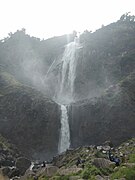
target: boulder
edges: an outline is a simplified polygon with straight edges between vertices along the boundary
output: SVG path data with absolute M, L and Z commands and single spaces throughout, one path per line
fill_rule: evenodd
M 6 159 L 8 160 L 4 159 L 0 161 L 0 164 L 3 166 L 7 166 L 11 167 L 14 166 L 14 161 L 10 160 Z
M 78 176 L 71 176 L 70 175 L 69 180 L 84 180 L 80 178 L 82 177 Z
M 10 172 L 10 168 L 8 167 L 2 167 L 4 168 L 0 168 L 0 174 L 2 174 L 4 176 L 8 176 L 8 175 Z
M 96 176 L 96 180 L 105 180 L 102 176 L 98 175 Z
M 82 170 L 82 168 L 72 167 L 70 168 L 63 168 L 59 169 L 58 173 L 61 175 L 69 175 L 70 174 L 80 172 L 78 171 Z
M 112 148 L 111 147 L 107 145 L 105 146 L 103 146 L 103 150 L 108 151 Z
M 22 157 L 19 158 L 18 157 L 15 163 L 16 168 L 18 168 L 18 170 L 19 170 L 21 175 L 23 175 L 30 166 L 31 165 L 31 161 L 29 159 Z
M 49 166 L 44 168 L 43 168 L 39 170 L 36 174 L 37 176 L 41 176 L 39 175 L 50 177 L 55 175 L 59 168 L 56 166 Z
M 104 158 L 95 158 L 93 162 L 93 166 L 94 165 L 99 168 L 109 168 L 112 164 L 116 164 Z
M 9 178 L 18 177 L 20 176 L 20 172 L 19 169 L 15 168 L 13 168 L 13 170 L 12 168 L 8 174 L 8 176 Z
M 28 169 L 28 171 L 27 169 L 24 175 L 20 177 L 20 180 L 32 179 L 32 178 L 36 176 L 35 172 L 32 171 Z
M 135 163 L 124 163 L 123 165 L 127 167 L 131 168 L 135 167 Z

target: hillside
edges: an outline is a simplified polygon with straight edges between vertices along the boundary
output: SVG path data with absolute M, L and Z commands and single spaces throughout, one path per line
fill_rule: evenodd
M 43 180 L 98 180 L 112 180 L 116 179 L 121 180 L 134 180 L 135 176 L 135 139 L 131 139 L 126 142 L 122 143 L 119 147 L 114 148 L 110 142 L 108 141 L 103 144 L 97 146 L 93 145 L 93 146 L 80 147 L 76 149 L 72 149 L 60 155 L 53 158 L 52 163 L 53 164 L 46 164 L 46 167 L 42 167 L 34 168 L 33 173 L 29 171 L 20 179 L 23 180 L 32 180 L 35 178 Z M 109 149 L 115 158 L 116 155 L 120 160 L 120 163 L 118 167 L 115 163 L 116 162 L 111 162 L 109 159 L 109 154 L 108 156 Z

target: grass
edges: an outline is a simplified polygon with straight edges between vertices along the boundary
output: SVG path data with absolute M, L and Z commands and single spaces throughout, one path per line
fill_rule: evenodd
M 101 175 L 101 171 L 97 168 L 94 166 L 90 165 L 84 169 L 81 174 L 81 177 L 85 179 L 89 179 L 92 178 L 92 179 L 97 175 Z
M 112 173 L 111 178 L 111 180 L 117 179 L 124 178 L 127 180 L 135 180 L 135 167 L 130 168 L 128 167 L 123 166 L 119 168 L 118 169 L 116 172 Z
M 135 163 L 135 154 L 130 154 L 129 157 L 129 161 L 127 162 L 131 163 Z

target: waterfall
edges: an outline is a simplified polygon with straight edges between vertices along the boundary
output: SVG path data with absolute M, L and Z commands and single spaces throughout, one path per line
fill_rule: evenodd
M 58 148 L 59 153 L 61 153 L 65 151 L 70 147 L 70 132 L 68 119 L 67 108 L 65 105 L 61 105 L 61 128 L 60 133 L 59 146 L 59 150 Z
M 61 65 L 60 80 L 59 84 L 60 84 L 59 92 L 57 93 L 57 97 L 56 99 L 61 105 L 61 125 L 59 143 L 59 150 L 58 148 L 59 153 L 65 152 L 67 148 L 68 150 L 70 146 L 70 132 L 68 118 L 67 107 L 64 105 L 61 104 L 65 104 L 69 104 L 74 101 L 74 83 L 76 76 L 76 70 L 77 62 L 76 53 L 76 49 L 79 49 L 80 47 L 76 37 L 75 42 L 72 42 L 67 45 L 66 44 L 65 50 L 63 56 L 61 60 Z
M 75 41 L 70 43 L 66 46 L 62 59 L 61 58 L 62 66 L 61 70 L 60 85 L 60 89 L 58 93 L 57 99 L 62 102 L 67 103 L 68 103 L 74 100 L 74 82 L 76 75 L 76 61 L 75 54 L 76 50 L 77 42 L 76 43 Z

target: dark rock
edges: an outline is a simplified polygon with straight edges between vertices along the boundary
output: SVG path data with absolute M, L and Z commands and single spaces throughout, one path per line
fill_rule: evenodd
M 31 161 L 29 159 L 22 157 L 18 158 L 17 159 L 15 165 L 18 170 L 19 170 L 21 175 L 23 175 L 30 166 L 31 165 Z M 17 171 L 16 170 L 16 172 L 17 172 Z
M 10 168 L 8 167 L 4 167 L 0 169 L 0 173 L 1 172 L 3 176 L 8 176 L 8 175 L 10 172 Z
M 10 178 L 17 177 L 15 176 L 19 177 L 20 175 L 20 170 L 16 168 L 13 168 L 13 170 L 12 168 L 8 174 L 8 177 Z
M 14 166 L 14 161 L 6 160 L 1 160 L 1 165 L 3 166 L 7 166 L 11 167 Z

